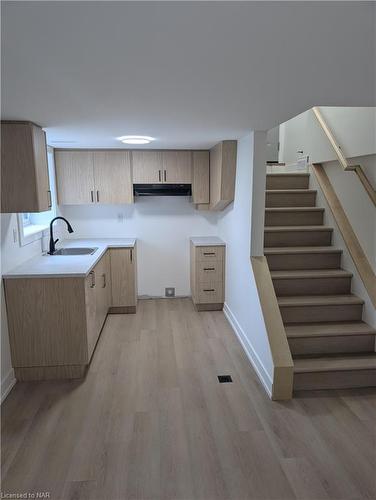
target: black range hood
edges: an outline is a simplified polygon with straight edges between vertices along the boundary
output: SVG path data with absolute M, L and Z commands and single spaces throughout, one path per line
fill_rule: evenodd
M 191 184 L 134 184 L 134 195 L 137 196 L 191 196 L 192 193 L 191 188 Z

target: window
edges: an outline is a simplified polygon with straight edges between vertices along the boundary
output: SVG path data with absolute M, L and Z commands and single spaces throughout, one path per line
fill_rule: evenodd
M 52 202 L 52 206 L 51 210 L 39 213 L 26 213 L 18 214 L 19 240 L 21 247 L 37 240 L 41 240 L 46 233 L 44 232 L 48 229 L 51 219 L 56 216 L 56 191 L 55 184 L 54 165 L 53 148 L 48 147 L 47 153 L 50 184 Z
M 28 213 L 23 213 L 22 216 L 22 223 L 24 228 L 29 225 L 31 224 L 30 215 L 32 214 Z

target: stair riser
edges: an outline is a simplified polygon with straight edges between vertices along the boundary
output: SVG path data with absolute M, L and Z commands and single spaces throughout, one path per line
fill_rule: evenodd
M 331 246 L 332 232 L 330 231 L 292 231 L 270 232 L 266 230 L 264 236 L 264 247 L 283 247 L 306 246 Z
M 326 322 L 339 321 L 360 321 L 362 317 L 362 304 L 347 304 L 345 305 L 331 305 L 309 306 L 281 306 L 280 311 L 284 324 L 299 323 Z
M 331 337 L 311 337 L 289 338 L 288 341 L 292 355 L 317 355 L 332 354 L 355 353 L 365 353 L 374 351 L 375 343 L 375 337 L 374 333 L 369 335 L 347 335 Z
M 280 213 L 266 211 L 265 216 L 265 226 L 293 226 L 316 225 L 323 225 L 323 212 L 319 211 L 309 212 L 284 212 Z
M 273 284 L 277 296 L 310 295 L 330 295 L 349 294 L 351 291 L 351 277 L 344 277 L 336 278 L 333 277 L 329 278 L 319 278 L 273 279 Z
M 362 387 L 376 387 L 376 370 L 368 369 L 366 370 L 350 370 L 342 371 L 295 373 L 293 384 L 294 390 L 309 390 L 332 389 L 357 388 Z
M 281 193 L 277 193 L 268 192 L 266 195 L 266 208 L 277 207 L 311 207 L 315 206 L 316 200 L 316 193 L 287 193 L 289 194 Z
M 270 270 L 286 270 L 319 269 L 338 269 L 341 265 L 341 253 L 326 253 L 318 254 L 315 253 L 311 254 L 290 254 L 266 255 L 267 260 Z
M 283 176 L 267 175 L 266 180 L 266 190 L 281 189 L 309 189 L 309 176 L 304 176 L 300 175 L 294 176 Z

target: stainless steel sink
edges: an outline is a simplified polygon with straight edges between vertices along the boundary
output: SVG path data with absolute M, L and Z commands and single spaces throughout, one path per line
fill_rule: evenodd
M 54 256 L 58 256 L 58 255 L 62 256 L 77 255 L 91 255 L 95 253 L 98 249 L 98 247 L 93 248 L 85 247 L 71 247 L 69 248 L 61 248 L 55 251 L 56 252 L 52 255 Z

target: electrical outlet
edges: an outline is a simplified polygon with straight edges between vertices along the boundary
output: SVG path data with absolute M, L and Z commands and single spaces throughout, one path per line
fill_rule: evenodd
M 175 288 L 173 287 L 168 287 L 166 288 L 165 289 L 165 296 L 168 297 L 175 297 Z

